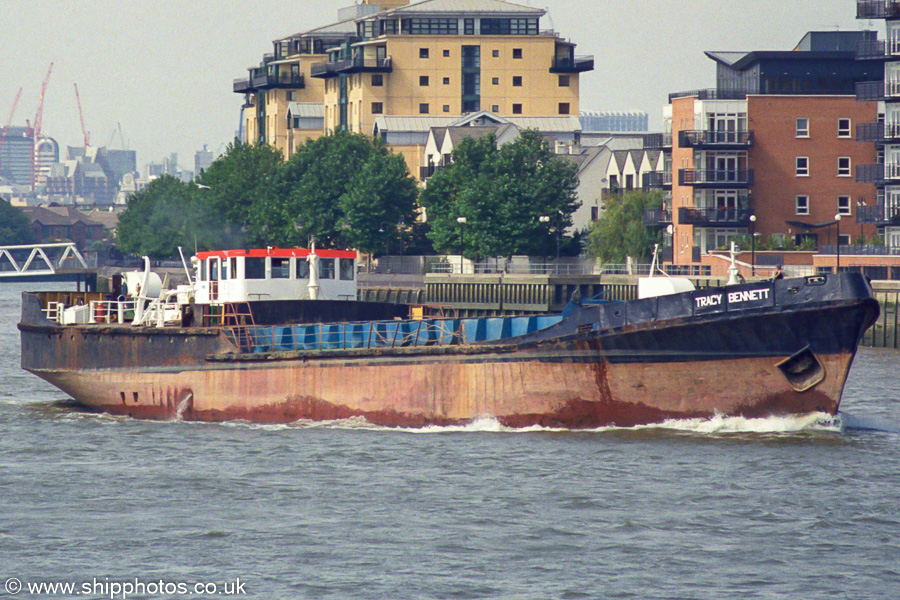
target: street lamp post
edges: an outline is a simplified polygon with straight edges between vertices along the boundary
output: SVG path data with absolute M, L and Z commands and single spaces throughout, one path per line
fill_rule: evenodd
M 835 215 L 836 233 L 836 263 L 835 274 L 839 273 L 840 263 L 840 225 L 841 217 L 840 213 Z
M 754 215 L 750 215 L 749 220 L 750 220 L 751 250 L 751 276 L 755 276 L 755 223 L 758 218 Z
M 457 222 L 460 226 L 460 274 L 463 275 L 463 255 L 464 247 L 463 236 L 464 226 L 467 222 L 467 217 L 458 217 Z
M 546 224 L 550 222 L 550 217 L 545 215 L 541 215 L 538 219 L 540 223 L 542 223 Z M 546 266 L 543 271 L 546 272 Z M 548 260 L 546 256 L 545 255 L 545 260 Z
M 861 212 L 863 212 L 863 207 L 867 206 L 865 200 L 861 199 L 857 202 L 857 214 L 856 218 L 859 225 L 860 230 L 859 239 L 859 245 L 865 245 L 865 241 L 863 235 L 863 225 Z

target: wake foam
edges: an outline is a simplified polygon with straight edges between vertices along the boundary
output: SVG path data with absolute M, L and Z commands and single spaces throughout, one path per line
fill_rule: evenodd
M 804 415 L 774 416 L 763 418 L 751 418 L 717 415 L 710 418 L 668 420 L 661 423 L 629 427 L 608 426 L 590 429 L 571 429 L 536 425 L 520 428 L 506 427 L 493 417 L 484 416 L 467 423 L 454 425 L 429 425 L 422 427 L 391 427 L 372 424 L 360 417 L 328 421 L 301 420 L 287 424 L 260 424 L 244 421 L 229 421 L 221 425 L 275 431 L 306 429 L 333 429 L 401 432 L 418 435 L 462 433 L 558 433 L 562 432 L 579 433 L 598 433 L 616 431 L 645 431 L 678 432 L 708 435 L 743 434 L 749 433 L 764 434 L 790 434 L 808 432 L 828 432 L 839 433 L 844 431 L 844 425 L 840 416 L 835 416 L 825 413 L 810 413 Z

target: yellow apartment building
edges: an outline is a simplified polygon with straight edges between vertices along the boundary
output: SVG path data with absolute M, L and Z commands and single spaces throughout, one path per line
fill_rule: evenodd
M 376 122 L 383 117 L 411 117 L 423 127 L 402 148 L 412 173 L 418 174 L 429 126 L 442 126 L 471 114 L 486 112 L 502 117 L 579 117 L 579 74 L 593 69 L 593 58 L 575 56 L 575 44 L 540 26 L 546 11 L 501 0 L 426 0 L 409 5 L 405 0 L 370 0 L 340 12 L 340 22 L 275 41 L 274 53 L 250 71 L 250 78 L 235 82 L 235 92 L 245 93 L 242 140 L 274 144 L 288 157 L 304 140 L 338 129 L 376 135 Z M 314 114 L 321 114 L 321 123 L 316 130 Z M 320 113 L 312 109 L 314 102 L 322 105 Z M 298 121 L 294 114 L 307 115 Z

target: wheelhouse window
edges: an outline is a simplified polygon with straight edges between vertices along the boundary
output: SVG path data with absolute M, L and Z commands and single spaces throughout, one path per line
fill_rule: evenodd
M 271 260 L 271 279 L 288 279 L 290 276 L 290 258 L 281 258 L 273 257 Z
M 348 258 L 340 258 L 340 280 L 351 281 L 354 279 L 354 268 L 355 260 Z
M 238 279 L 238 261 L 237 257 L 230 257 L 230 279 Z
M 331 258 L 320 258 L 319 265 L 319 279 L 335 279 L 335 259 Z
M 245 257 L 244 261 L 245 273 L 245 279 L 256 279 L 258 280 L 266 278 L 265 271 L 265 257 Z
M 302 279 L 309 280 L 309 264 L 305 257 L 301 257 L 296 259 L 295 273 L 296 279 Z
M 219 258 L 209 258 L 209 267 L 210 279 L 213 281 L 217 281 L 219 278 Z

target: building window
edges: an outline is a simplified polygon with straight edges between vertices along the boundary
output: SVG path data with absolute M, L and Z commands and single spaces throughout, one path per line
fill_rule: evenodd
M 427 103 L 420 103 L 419 108 L 419 113 L 422 114 L 428 114 L 429 112 L 429 104 Z
M 381 74 L 373 74 L 371 77 L 371 85 L 374 87 L 378 87 L 383 86 L 383 75 Z
M 838 204 L 837 208 L 840 215 L 851 215 L 851 196 L 838 196 Z
M 472 18 L 465 18 L 464 21 L 464 35 L 474 35 L 475 31 L 474 22 L 475 20 Z
M 809 215 L 809 197 L 805 195 L 796 196 L 796 215 L 801 216 L 805 215 Z
M 522 114 L 522 104 L 513 104 L 512 107 L 512 113 L 515 114 Z
M 372 114 L 382 114 L 383 112 L 383 103 L 381 102 L 372 102 L 371 106 L 371 110 Z
M 450 50 L 448 49 L 444 49 L 442 53 L 443 57 L 450 57 Z
M 497 58 L 499 57 L 499 49 L 496 49 L 492 50 L 492 57 Z
M 429 58 L 429 49 L 427 48 L 420 48 L 419 51 L 419 57 L 425 59 Z
M 837 173 L 839 177 L 851 177 L 851 157 L 838 157 L 838 173 Z
M 450 111 L 450 105 L 443 105 L 442 109 L 444 113 L 449 113 Z
M 522 77 L 520 76 L 513 76 L 512 81 L 512 85 L 515 87 L 521 87 L 522 85 Z
M 499 77 L 493 77 L 492 80 L 492 85 L 499 85 Z
M 796 137 L 800 138 L 804 138 L 809 137 L 809 118 L 796 118 Z
M 796 169 L 795 174 L 799 177 L 804 177 L 809 176 L 809 157 L 796 157 Z
M 851 137 L 851 119 L 847 118 L 839 118 L 838 121 L 838 137 L 845 138 Z
M 592 207 L 591 208 L 591 221 L 595 221 L 599 219 L 599 207 L 595 206 L 594 206 Z
M 515 59 L 522 59 L 523 57 L 523 52 L 521 48 L 514 48 L 512 51 L 512 58 Z
M 570 104 L 568 103 L 559 103 L 559 114 L 562 115 L 566 115 L 570 114 Z
M 423 75 L 419 77 L 419 85 L 425 87 L 429 86 L 429 76 L 425 75 Z
M 492 105 L 491 110 L 491 112 L 495 113 L 499 113 L 499 105 Z
M 450 83 L 450 77 L 443 77 L 443 81 L 442 79 L 444 85 L 449 85 Z
M 560 75 L 558 79 L 558 86 L 561 87 L 569 87 L 570 85 L 570 79 L 569 75 Z

